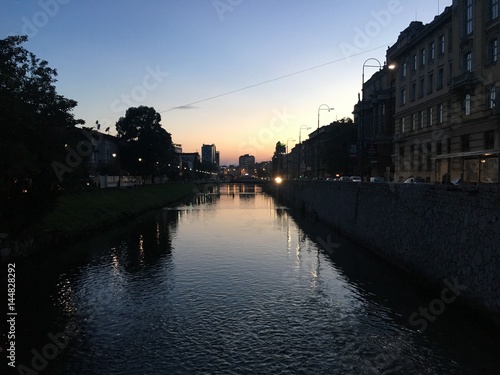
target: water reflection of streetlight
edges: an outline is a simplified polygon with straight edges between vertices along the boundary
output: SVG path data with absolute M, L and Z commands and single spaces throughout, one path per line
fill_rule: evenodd
M 326 110 L 331 111 L 335 109 L 325 104 L 321 104 L 318 108 L 318 118 L 317 129 L 316 140 L 317 138 L 316 145 L 317 167 L 316 178 L 319 179 L 319 136 L 320 118 L 320 111 L 322 110 Z M 327 108 L 322 108 L 325 107 Z

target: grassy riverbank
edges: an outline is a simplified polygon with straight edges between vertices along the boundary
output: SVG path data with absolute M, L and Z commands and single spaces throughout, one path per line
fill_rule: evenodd
M 176 202 L 191 195 L 197 191 L 195 184 L 187 183 L 167 183 L 169 184 L 143 186 L 132 189 L 108 189 L 84 191 L 61 196 L 52 210 L 40 220 L 30 232 L 31 234 L 17 241 L 8 241 L 8 254 L 13 256 L 28 255 L 35 252 L 44 251 L 75 241 L 91 233 L 105 229 L 125 219 L 130 218 L 152 209 L 156 209 Z
M 53 211 L 44 218 L 42 225 L 46 231 L 53 231 L 62 232 L 67 235 L 83 232 L 116 222 L 124 218 L 139 214 L 145 211 L 173 203 L 192 194 L 195 188 L 195 184 L 170 183 L 162 185 L 151 185 L 130 189 L 107 189 L 88 191 L 62 196 L 58 201 Z

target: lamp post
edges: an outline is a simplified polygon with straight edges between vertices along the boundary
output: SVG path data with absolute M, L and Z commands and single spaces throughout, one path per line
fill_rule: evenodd
M 301 171 L 301 133 L 302 129 L 306 129 L 307 130 L 312 129 L 306 125 L 301 125 L 300 129 L 299 130 L 299 140 L 298 159 L 298 178 L 300 181 Z
M 379 68 L 379 71 L 382 70 L 382 65 L 378 59 L 374 58 L 369 58 L 364 61 L 362 68 L 362 76 L 361 99 L 361 109 L 360 120 L 359 139 L 360 137 L 359 144 L 359 156 L 360 154 L 358 165 L 359 163 L 359 174 L 363 179 L 364 170 L 363 172 L 364 164 L 363 160 L 364 154 L 363 156 L 364 146 L 364 87 L 364 81 L 365 83 L 364 74 L 365 67 Z M 368 65 L 367 63 L 371 61 L 376 62 L 378 65 Z
M 119 159 L 119 155 L 117 153 L 113 153 L 112 156 L 113 157 L 115 161 L 115 166 L 116 164 L 118 165 L 119 173 L 118 179 L 117 186 L 119 189 L 121 186 L 121 173 L 122 175 L 121 164 Z
M 318 108 L 318 116 L 317 131 L 316 138 L 317 136 L 316 147 L 317 165 L 316 178 L 319 179 L 319 136 L 320 118 L 320 111 L 322 110 L 326 110 L 331 111 L 335 109 L 325 104 L 321 104 Z
M 288 138 L 287 141 L 286 155 L 287 159 L 286 173 L 287 181 L 289 178 L 289 145 L 288 147 L 289 141 L 295 142 L 296 140 L 292 138 Z

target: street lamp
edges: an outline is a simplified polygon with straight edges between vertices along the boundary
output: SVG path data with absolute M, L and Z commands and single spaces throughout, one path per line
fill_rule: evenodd
M 287 141 L 287 146 L 286 153 L 287 161 L 286 174 L 287 180 L 289 177 L 289 149 L 288 142 L 290 141 L 295 142 L 296 140 L 292 138 L 288 138 Z
M 318 115 L 317 132 L 316 136 L 317 138 L 316 145 L 317 161 L 317 165 L 316 178 L 319 179 L 319 137 L 320 117 L 320 111 L 322 110 L 326 110 L 331 111 L 335 109 L 325 104 L 321 104 L 318 108 Z
M 301 125 L 300 129 L 299 130 L 299 148 L 298 153 L 299 151 L 298 160 L 298 178 L 300 181 L 301 169 L 300 167 L 301 163 L 301 133 L 302 129 L 304 129 L 308 130 L 312 128 L 305 125 Z
M 114 162 L 115 166 L 118 165 L 119 175 L 117 186 L 119 189 L 121 186 L 121 173 L 122 175 L 121 164 L 119 159 L 119 155 L 116 153 L 112 153 L 112 157 L 114 158 Z
M 369 58 L 364 61 L 362 68 L 362 76 L 361 99 L 361 109 L 360 120 L 359 139 L 360 137 L 359 144 L 359 151 L 360 159 L 358 163 L 359 167 L 359 175 L 363 178 L 364 171 L 363 170 L 364 165 L 363 160 L 364 138 L 363 140 L 364 134 L 363 136 L 364 128 L 363 130 L 364 124 L 364 81 L 365 83 L 364 75 L 364 71 L 365 67 L 375 68 L 379 68 L 380 72 L 382 69 L 382 65 L 378 59 L 374 58 Z M 378 65 L 368 65 L 367 63 L 372 61 Z

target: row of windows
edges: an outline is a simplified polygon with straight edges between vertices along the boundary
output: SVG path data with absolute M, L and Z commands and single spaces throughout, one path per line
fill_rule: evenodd
M 425 156 L 429 159 L 432 155 L 432 143 L 430 142 L 410 145 L 409 154 L 411 166 L 415 164 L 415 156 L 418 161 L 418 165 L 422 165 L 421 161 L 422 161 L 424 154 L 424 144 L 425 146 Z M 435 142 L 435 155 L 437 156 L 447 154 L 451 154 L 451 137 L 444 140 L 439 140 Z M 495 147 L 495 130 L 490 130 L 483 133 L 482 140 L 483 138 L 483 150 L 493 150 Z M 471 135 L 467 134 L 460 137 L 460 152 L 470 152 Z M 405 162 L 405 146 L 399 146 L 399 156 L 400 166 Z M 414 152 L 418 150 L 418 153 Z
M 474 15 L 473 0 L 464 0 L 464 7 L 463 32 L 464 36 L 468 36 L 468 35 L 472 34 L 473 30 Z M 491 21 L 496 20 L 499 16 L 499 0 L 488 0 L 488 20 Z
M 418 129 L 433 125 L 435 119 L 439 125 L 444 122 L 444 108 L 443 104 L 438 104 L 434 111 L 432 107 L 430 107 L 426 110 L 422 110 L 416 113 L 412 114 L 410 123 L 406 123 L 406 118 L 404 117 L 400 118 L 399 129 L 400 134 L 410 131 L 414 131 Z M 494 83 L 489 89 L 486 105 L 487 109 L 495 109 L 497 105 L 497 90 Z M 472 113 L 473 106 L 472 95 L 469 93 L 465 93 L 463 101 L 463 114 L 467 116 Z M 434 116 L 435 113 L 436 119 Z
M 418 55 L 414 53 L 410 62 L 411 66 L 411 71 L 416 72 L 419 66 L 422 67 L 428 62 L 433 61 L 436 57 L 436 45 L 435 41 L 429 43 L 428 48 L 422 48 Z M 445 41 L 445 36 L 443 33 L 438 39 L 437 48 L 437 52 L 439 56 L 444 55 L 446 42 Z M 406 78 L 408 71 L 408 66 L 409 62 L 406 58 L 401 65 L 401 78 Z
M 494 130 L 490 130 L 483 133 L 483 149 L 486 150 L 493 150 L 495 147 L 495 132 Z M 470 150 L 471 136 L 470 134 L 465 134 L 467 135 L 462 135 L 460 139 L 460 148 L 461 152 L 469 152 Z
M 436 108 L 430 107 L 424 110 L 414 113 L 410 116 L 410 120 L 411 121 L 407 122 L 405 117 L 399 118 L 399 132 L 403 134 L 410 131 L 414 131 L 418 129 L 421 129 L 427 126 L 433 126 L 436 120 L 438 125 L 444 123 L 444 108 L 443 104 L 439 104 Z
M 413 81 L 410 86 L 410 100 L 414 101 L 417 97 L 420 98 L 424 96 L 426 83 L 427 81 L 427 94 L 431 94 L 435 89 L 434 85 L 436 84 L 436 89 L 439 90 L 444 87 L 445 79 L 444 68 L 440 67 L 437 72 L 436 78 L 433 71 L 429 72 L 427 76 L 427 80 L 424 76 L 419 77 L 418 81 Z M 406 87 L 402 87 L 400 91 L 400 100 L 399 102 L 401 106 L 405 105 L 407 101 L 407 91 Z
M 497 90 L 495 85 L 493 84 L 489 89 L 489 90 L 486 103 L 486 108 L 489 109 L 495 109 L 497 105 L 497 96 L 496 94 Z M 472 96 L 469 92 L 464 95 L 463 108 L 463 113 L 467 116 L 471 114 L 472 112 L 473 105 Z

